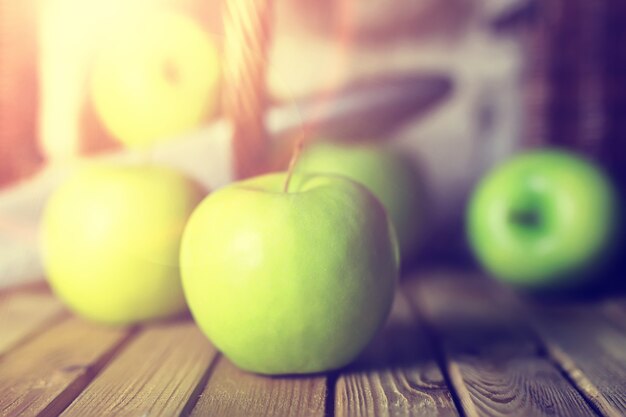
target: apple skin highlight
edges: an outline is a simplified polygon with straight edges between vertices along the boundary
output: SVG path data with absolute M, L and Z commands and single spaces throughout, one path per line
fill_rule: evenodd
M 295 374 L 321 372 L 341 367 L 355 359 L 386 320 L 394 296 L 399 266 L 399 254 L 393 229 L 382 205 L 365 187 L 343 177 L 293 174 L 288 193 L 283 192 L 285 173 L 262 176 L 230 185 L 215 192 L 201 203 L 191 217 L 183 235 L 181 250 L 181 269 L 184 292 L 195 320 L 217 348 L 242 369 L 263 374 Z

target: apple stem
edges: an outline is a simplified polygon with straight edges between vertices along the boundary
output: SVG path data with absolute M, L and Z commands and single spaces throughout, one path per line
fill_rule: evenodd
M 289 164 L 286 177 L 284 183 L 283 192 L 288 193 L 289 187 L 294 170 L 301 153 L 304 146 L 304 135 L 300 135 L 295 144 L 294 148 Z

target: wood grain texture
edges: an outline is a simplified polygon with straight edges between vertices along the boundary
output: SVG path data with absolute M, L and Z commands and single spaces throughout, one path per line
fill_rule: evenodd
M 335 416 L 458 416 L 452 397 L 437 363 L 428 338 L 417 322 L 404 295 L 397 293 L 390 317 L 384 329 L 357 362 L 342 373 L 337 379 L 335 393 Z
M 569 376 L 579 389 L 604 415 L 617 417 L 626 415 L 626 332 L 624 328 L 607 320 L 600 310 L 589 305 L 579 306 L 553 306 L 534 309 L 534 326 L 541 335 L 550 355 Z
M 25 338 L 32 335 L 41 329 L 44 325 L 49 323 L 60 315 L 63 310 L 61 303 L 55 298 L 48 294 L 43 293 L 39 294 L 35 293 L 31 294 L 12 294 L 8 296 L 0 298 L 0 355 L 5 353 Z
M 464 275 L 447 272 L 418 277 L 406 286 L 414 306 L 422 313 L 440 341 L 445 359 L 449 378 L 465 414 L 470 417 L 481 416 L 592 416 L 597 414 L 579 393 L 544 354 L 536 337 L 521 320 L 507 300 L 499 300 L 497 292 L 492 291 L 490 283 Z
M 154 325 L 143 330 L 107 367 L 81 394 L 63 413 L 62 417 L 107 416 L 123 417 L 150 416 L 178 416 L 193 395 L 195 390 L 216 354 L 215 349 L 201 333 L 192 321 L 178 321 L 169 323 Z
M 220 358 L 210 378 L 195 407 L 192 411 L 191 416 L 196 417 L 213 416 L 230 416 L 235 417 L 246 416 L 250 417 L 267 416 L 283 417 L 287 416 L 302 417 L 324 416 L 325 412 L 326 390 L 326 376 L 315 376 L 269 377 L 247 373 L 239 369 L 224 357 Z
M 0 417 L 15 416 L 26 417 L 33 416 L 56 416 L 77 396 L 121 344 L 125 341 L 129 334 L 129 330 L 100 327 L 76 318 L 70 318 L 59 323 L 33 338 L 15 350 L 0 358 Z

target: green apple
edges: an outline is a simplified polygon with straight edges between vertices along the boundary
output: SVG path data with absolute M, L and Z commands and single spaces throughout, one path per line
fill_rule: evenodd
M 425 204 L 423 180 L 419 174 L 413 161 L 409 157 L 390 148 L 372 144 L 358 145 L 345 145 L 328 142 L 318 142 L 306 148 L 296 168 L 300 172 L 329 173 L 343 175 L 364 185 L 380 200 L 386 209 L 396 230 L 402 256 L 406 257 L 413 254 L 420 242 L 425 228 Z
M 215 109 L 217 101 L 217 89 L 220 70 L 218 51 L 214 43 L 201 26 L 189 17 L 171 12 L 154 12 L 115 28 L 116 32 L 103 45 L 94 65 L 90 86 L 92 99 L 97 113 L 105 126 L 113 136 L 126 145 L 136 147 L 148 146 L 158 140 L 182 133 L 200 124 L 204 118 Z
M 572 154 L 554 150 L 545 150 L 523 154 L 498 167 L 481 181 L 471 198 L 467 214 L 467 226 L 470 243 L 477 258 L 493 276 L 518 286 L 533 289 L 566 286 L 572 284 L 582 277 L 581 273 L 599 260 L 610 244 L 616 225 L 616 196 L 606 176 L 593 164 Z
M 381 204 L 367 189 L 348 179 L 336 176 L 294 174 L 288 192 L 283 192 L 284 172 L 254 178 L 222 188 L 205 199 L 192 215 L 184 232 L 181 249 L 181 271 L 185 295 L 194 318 L 212 342 L 241 369 L 266 374 L 296 374 L 318 372 L 338 368 L 352 361 L 363 349 L 386 319 L 393 297 L 398 271 L 398 254 L 393 229 Z
M 128 324 L 150 319 L 166 317 L 185 311 L 186 306 L 180 281 L 179 262 L 179 251 L 181 235 L 188 218 L 197 204 L 206 193 L 195 183 L 174 170 L 153 166 L 112 166 L 104 165 L 87 168 L 72 178 L 55 192 L 46 205 L 42 225 L 42 242 L 45 268 L 48 280 L 55 293 L 73 310 L 83 316 L 96 321 L 113 324 Z

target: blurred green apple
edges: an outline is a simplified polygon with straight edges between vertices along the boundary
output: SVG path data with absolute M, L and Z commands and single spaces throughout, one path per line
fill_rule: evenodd
M 517 286 L 533 289 L 566 286 L 572 284 L 582 277 L 581 273 L 600 260 L 610 244 L 616 228 L 616 196 L 606 176 L 593 164 L 572 154 L 554 150 L 546 150 L 523 154 L 498 167 L 481 181 L 471 198 L 467 215 L 468 236 L 475 255 L 485 268 L 495 277 Z
M 181 272 L 185 294 L 195 320 L 216 346 L 237 365 L 246 370 L 267 374 L 295 374 L 317 372 L 338 368 L 352 361 L 363 349 L 386 319 L 393 297 L 398 271 L 398 254 L 393 229 L 381 204 L 366 188 L 343 177 L 294 174 L 288 192 L 283 192 L 284 172 L 259 177 L 233 184 L 217 191 L 203 201 L 192 215 L 184 232 L 181 250 Z
M 331 173 L 345 176 L 366 186 L 381 202 L 386 209 L 396 230 L 402 257 L 413 255 L 422 238 L 425 226 L 426 206 L 423 181 L 411 159 L 395 150 L 379 145 L 345 145 L 328 142 L 319 142 L 307 147 L 296 167 L 297 172 Z
M 115 34 L 104 43 L 95 63 L 90 86 L 92 99 L 97 113 L 105 126 L 118 140 L 129 146 L 146 147 L 158 140 L 171 137 L 198 126 L 207 115 L 214 111 L 217 101 L 217 89 L 220 70 L 218 50 L 203 28 L 190 18 L 178 13 L 161 11 L 143 15 L 135 21 L 114 28 Z
M 170 316 L 184 311 L 186 307 L 179 275 L 179 254 L 180 240 L 186 221 L 197 204 L 206 193 L 196 184 L 174 170 L 160 167 L 94 166 L 82 171 L 57 190 L 50 199 L 45 209 L 42 226 L 42 239 L 45 269 L 52 289 L 73 311 L 92 320 L 113 324 L 128 324 L 146 320 Z

